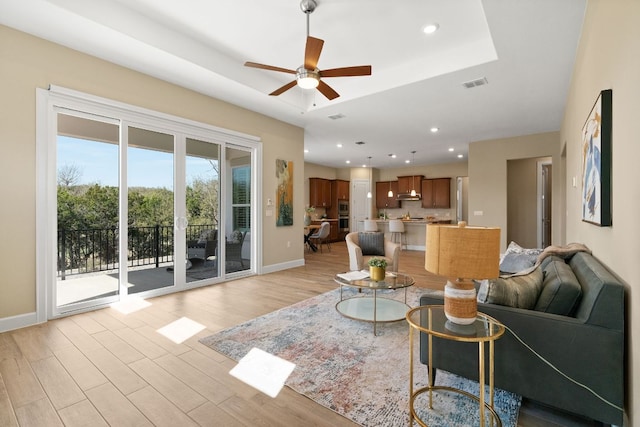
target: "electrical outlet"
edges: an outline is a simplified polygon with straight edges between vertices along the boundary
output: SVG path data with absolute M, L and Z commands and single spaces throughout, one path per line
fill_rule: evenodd
M 483 216 L 483 211 L 474 211 L 474 216 Z
M 289 241 L 287 241 L 287 248 L 290 248 L 291 246 L 291 242 Z

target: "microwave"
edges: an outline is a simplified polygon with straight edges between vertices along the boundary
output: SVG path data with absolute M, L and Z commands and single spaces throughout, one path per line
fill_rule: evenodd
M 347 201 L 339 201 L 338 204 L 338 216 L 348 216 L 349 214 L 349 202 Z

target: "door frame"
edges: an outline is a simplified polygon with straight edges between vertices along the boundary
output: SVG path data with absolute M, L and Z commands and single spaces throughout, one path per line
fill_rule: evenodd
M 542 223 L 544 212 L 544 202 L 543 198 L 545 197 L 544 190 L 544 183 L 543 172 L 545 166 L 552 166 L 553 164 L 551 159 L 547 160 L 541 160 L 536 162 L 537 188 L 537 228 L 536 232 L 537 240 L 537 246 L 538 248 L 542 247 L 544 228 Z M 549 199 L 548 203 L 552 203 L 552 194 L 546 195 Z M 553 225 L 551 216 L 549 219 L 550 222 L 549 227 L 551 231 Z M 552 190 L 553 186 L 551 181 L 550 187 Z M 553 180 L 553 176 L 552 174 L 551 180 Z
M 219 143 L 223 149 L 228 144 L 245 147 L 252 152 L 252 213 L 254 221 L 252 225 L 252 235 L 257 236 L 262 235 L 262 222 L 259 214 L 262 191 L 261 180 L 257 179 L 262 173 L 262 145 L 259 137 L 229 130 L 198 122 L 57 86 L 52 85 L 47 89 L 36 88 L 36 240 L 35 244 L 36 298 L 36 322 L 40 323 L 50 319 L 73 313 L 93 310 L 108 306 L 110 302 L 60 314 L 56 312 L 55 299 L 50 293 L 53 288 L 50 281 L 56 279 L 56 237 L 51 235 L 56 229 L 56 143 L 57 115 L 60 108 L 133 125 L 139 125 L 157 130 L 170 132 L 178 138 L 184 138 L 186 134 L 193 137 L 200 137 Z M 259 274 L 262 261 L 262 249 L 256 243 L 258 239 L 253 238 L 251 253 L 257 255 L 252 261 L 251 269 L 245 271 L 243 275 Z M 158 290 L 157 295 L 205 285 L 200 282 L 190 286 L 173 287 L 168 291 Z M 184 246 L 184 242 L 180 243 L 176 247 Z M 174 210 L 177 215 L 182 209 Z M 226 277 L 222 273 L 221 282 Z

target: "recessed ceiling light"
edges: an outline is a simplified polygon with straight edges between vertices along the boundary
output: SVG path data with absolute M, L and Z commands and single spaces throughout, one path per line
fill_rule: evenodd
M 431 127 L 430 130 L 432 133 L 435 133 L 439 131 L 439 128 L 437 127 Z
M 449 148 L 448 150 L 449 152 L 453 152 L 454 150 L 454 148 Z
M 389 154 L 388 156 L 395 159 L 397 156 L 394 154 Z
M 349 164 L 351 163 L 350 160 L 346 160 L 346 163 Z
M 407 159 L 406 161 L 405 159 L 405 163 L 408 164 L 411 162 L 411 161 Z
M 457 158 L 458 157 L 459 158 L 463 158 L 463 155 L 462 154 L 458 154 Z
M 308 149 L 304 149 L 304 153 L 308 153 L 310 151 Z
M 439 29 L 439 24 L 435 23 L 430 23 L 432 24 L 428 24 L 423 28 L 423 32 L 426 34 L 431 34 L 435 32 Z
M 339 143 L 335 145 L 339 148 L 342 148 L 342 144 L 340 143 Z

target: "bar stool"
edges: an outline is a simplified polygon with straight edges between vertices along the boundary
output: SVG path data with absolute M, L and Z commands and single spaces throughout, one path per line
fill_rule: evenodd
M 367 232 L 377 232 L 378 230 L 378 226 L 377 221 L 373 220 L 365 220 L 364 223 L 364 231 Z
M 393 219 L 395 220 L 389 220 L 389 231 L 391 235 L 390 240 L 395 243 L 398 239 L 402 249 L 402 241 L 404 235 L 404 240 L 405 250 L 407 247 L 405 230 L 403 220 Z

